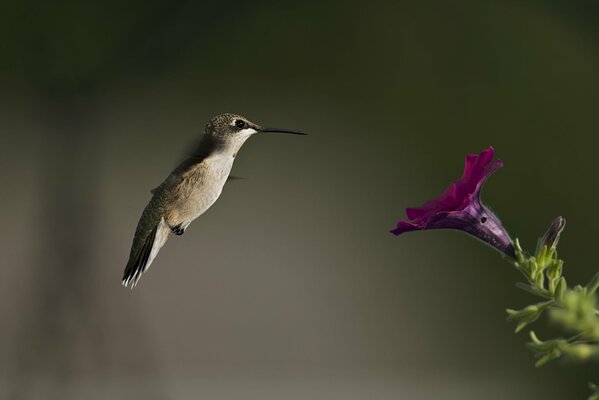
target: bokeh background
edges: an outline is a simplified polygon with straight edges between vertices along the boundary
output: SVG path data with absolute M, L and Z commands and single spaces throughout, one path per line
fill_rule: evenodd
M 553 217 L 563 214 L 569 222 L 560 247 L 569 283 L 586 283 L 597 269 L 597 111 L 599 103 L 598 3 L 593 0 L 484 1 L 254 2 L 222 1 L 2 1 L 0 5 L 0 219 L 0 398 L 14 399 L 573 399 L 587 396 L 586 382 L 599 379 L 597 366 L 553 364 L 535 370 L 525 334 L 513 335 L 514 325 L 505 321 L 505 308 L 525 306 L 534 300 L 513 286 L 520 276 L 494 251 L 459 232 L 415 233 L 397 238 L 388 233 L 406 208 L 435 196 L 462 173 L 464 155 L 493 145 L 506 166 L 489 181 L 482 196 L 503 220 L 509 231 L 531 249 Z M 241 113 L 260 123 L 306 130 L 310 137 L 268 136 L 251 138 L 238 157 L 232 174 L 245 178 L 228 182 L 219 201 L 181 237 L 169 241 L 135 291 L 123 289 L 120 280 L 137 220 L 153 189 L 171 171 L 211 117 L 222 112 Z M 535 329 L 548 335 L 552 328 L 539 321 Z

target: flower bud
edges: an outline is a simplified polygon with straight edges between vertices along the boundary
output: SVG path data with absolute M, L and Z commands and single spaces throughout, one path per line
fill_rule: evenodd
M 567 221 L 562 217 L 560 216 L 553 220 L 550 226 L 547 230 L 539 243 L 540 247 L 547 246 L 547 250 L 555 250 L 559 241 L 561 233 L 565 227 Z

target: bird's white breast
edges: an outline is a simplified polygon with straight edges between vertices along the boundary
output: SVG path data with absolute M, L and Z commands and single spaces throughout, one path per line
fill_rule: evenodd
M 217 191 L 216 197 L 219 196 L 232 168 L 234 157 L 232 154 L 224 153 L 219 153 L 208 157 L 205 161 L 209 176 L 211 177 L 212 183 Z
M 206 211 L 219 197 L 230 173 L 234 159 L 232 155 L 220 153 L 212 155 L 203 160 L 195 174 L 198 174 L 191 187 L 186 203 L 188 212 L 184 217 L 184 225 L 188 224 L 194 219 L 198 217 Z

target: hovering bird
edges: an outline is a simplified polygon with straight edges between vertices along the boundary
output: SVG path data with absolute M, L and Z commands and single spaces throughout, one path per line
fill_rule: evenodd
M 304 135 L 302 132 L 285 129 L 267 128 L 258 125 L 239 115 L 231 114 L 224 114 L 214 117 L 206 126 L 205 131 L 195 152 L 174 169 L 161 185 L 151 191 L 153 196 L 143 212 L 136 229 L 128 262 L 125 268 L 122 284 L 133 288 L 137 283 L 142 273 L 148 269 L 171 232 L 177 235 L 182 235 L 193 220 L 200 216 L 217 200 L 230 173 L 235 157 L 243 144 L 249 137 L 257 133 L 275 132 Z

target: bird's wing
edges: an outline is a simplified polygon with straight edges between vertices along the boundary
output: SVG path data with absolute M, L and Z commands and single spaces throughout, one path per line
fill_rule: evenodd
M 135 286 L 142 273 L 147 270 L 160 249 L 167 240 L 170 228 L 164 219 L 165 204 L 168 200 L 169 193 L 178 192 L 174 189 L 180 185 L 186 172 L 203 161 L 214 151 L 216 144 L 211 137 L 205 135 L 192 153 L 180 163 L 161 185 L 151 191 L 153 196 L 143 213 L 138 224 L 132 246 L 129 260 L 125 269 L 122 284 Z
M 125 269 L 123 279 L 123 283 L 126 287 L 128 284 L 135 285 L 144 271 L 148 269 L 151 263 L 168 237 L 169 229 L 163 217 L 166 198 L 161 185 L 153 191 L 154 195 L 144 210 L 137 226 L 131 249 L 129 260 Z

